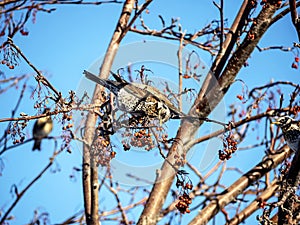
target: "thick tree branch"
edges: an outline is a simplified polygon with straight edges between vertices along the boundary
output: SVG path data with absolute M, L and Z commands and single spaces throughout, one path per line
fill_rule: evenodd
M 84 145 L 83 150 L 83 181 L 84 197 L 86 220 L 87 224 L 99 224 L 98 213 L 98 190 L 99 186 L 98 179 L 98 174 L 95 159 L 94 157 L 91 157 L 90 149 L 90 145 Z M 99 73 L 101 78 L 107 78 L 117 52 L 121 41 L 128 31 L 129 30 L 128 25 L 131 14 L 133 9 L 135 5 L 135 0 L 128 0 L 124 2 L 123 8 L 112 38 L 108 47 L 103 61 Z M 97 116 L 89 112 L 86 122 L 84 138 L 88 143 L 92 143 L 95 133 L 95 125 L 97 120 Z M 96 85 L 93 95 L 92 102 L 95 103 L 99 102 L 99 98 L 101 95 L 101 90 L 100 85 Z M 150 4 L 151 0 L 147 0 L 145 4 L 146 5 Z M 143 10 L 147 7 L 141 7 Z M 134 23 L 133 19 L 130 23 Z M 134 17 L 135 19 L 138 17 Z
M 298 151 L 295 153 L 290 169 L 286 178 L 286 183 L 284 188 L 283 188 L 285 192 L 288 187 L 288 189 L 299 188 L 300 180 L 300 144 L 298 147 Z M 287 210 L 285 209 L 287 209 L 292 212 L 292 214 L 298 213 L 295 211 L 294 202 L 291 198 L 287 198 L 283 205 L 279 207 L 278 218 L 278 225 L 290 224 L 289 221 L 290 221 L 294 218 L 290 218 L 290 216 Z M 284 194 L 283 192 L 279 199 L 279 201 L 280 201 Z
M 289 0 L 289 2 L 291 14 L 292 21 L 296 29 L 296 31 L 298 35 L 298 39 L 300 42 L 300 19 L 297 12 L 296 0 Z
M 207 224 L 209 220 L 228 204 L 236 199 L 236 197 L 246 189 L 251 184 L 259 179 L 271 170 L 275 168 L 286 158 L 291 154 L 291 150 L 290 152 L 286 145 L 285 148 L 281 149 L 276 154 L 268 156 L 261 162 L 241 177 L 228 188 L 221 193 L 208 205 L 203 209 L 199 213 L 189 224 L 192 225 L 202 225 Z
M 241 34 L 244 27 L 247 19 L 253 7 L 251 3 L 250 4 L 248 0 L 245 0 L 241 6 L 241 7 L 229 31 L 226 35 L 226 37 L 225 41 L 222 45 L 218 54 L 212 65 L 211 70 L 215 75 L 217 77 L 219 76 L 225 64 L 229 57 L 238 38 Z
M 193 106 L 190 111 L 189 115 L 197 115 L 201 118 L 206 118 L 221 100 L 233 82 L 239 71 L 242 67 L 255 48 L 258 42 L 267 29 L 273 15 L 278 7 L 270 4 L 267 8 L 262 10 L 257 19 L 257 23 L 251 27 L 248 35 L 240 46 L 230 59 L 223 73 L 217 83 L 213 78 L 213 74 L 208 74 L 211 78 L 209 84 L 204 88 L 205 92 L 201 91 L 195 101 Z M 160 211 L 171 186 L 176 173 L 173 168 L 169 163 L 175 164 L 175 153 L 180 155 L 186 153 L 189 149 L 185 148 L 186 143 L 188 143 L 198 129 L 202 122 L 197 121 L 191 122 L 192 121 L 183 120 L 176 136 L 176 140 L 180 140 L 180 143 L 177 142 L 173 144 L 168 154 L 167 159 L 168 163 L 165 161 L 153 187 L 146 205 L 138 222 L 139 225 L 150 224 L 156 224 L 158 217 Z
M 279 20 L 281 19 L 289 13 L 291 9 L 290 7 L 289 7 L 285 9 L 279 13 L 275 16 L 273 18 L 270 24 L 270 26 L 275 23 Z M 299 7 L 300 5 L 300 1 L 297 1 L 296 3 L 296 7 Z
M 269 199 L 274 196 L 276 192 L 279 188 L 279 181 L 276 179 L 274 179 L 272 183 L 268 186 L 265 189 L 260 195 L 245 208 L 240 212 L 226 224 L 229 225 L 237 225 L 242 223 L 243 222 L 257 210 L 263 207 L 264 202 L 265 202 Z

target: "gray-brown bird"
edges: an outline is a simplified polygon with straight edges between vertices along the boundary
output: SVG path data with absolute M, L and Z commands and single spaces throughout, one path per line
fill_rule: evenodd
M 53 122 L 50 115 L 48 116 L 37 119 L 34 125 L 33 130 L 33 134 L 34 144 L 32 149 L 33 151 L 37 149 L 37 150 L 41 150 L 41 143 L 42 139 L 47 137 L 49 135 L 53 128 Z M 45 108 L 43 114 L 46 114 L 51 111 L 50 110 L 49 108 Z
M 159 120 L 161 124 L 167 121 L 171 118 L 174 119 L 178 119 L 185 115 L 179 111 L 172 103 L 167 97 L 154 87 L 148 85 L 137 83 L 130 83 L 126 81 L 116 74 L 111 72 L 113 76 L 116 81 L 106 79 L 102 79 L 95 75 L 87 71 L 84 71 L 85 76 L 89 79 L 105 87 L 111 91 L 115 95 L 117 100 L 117 104 L 120 110 L 127 112 L 134 115 L 142 116 L 146 116 L 150 118 L 155 118 Z
M 295 152 L 299 149 L 300 141 L 300 121 L 297 121 L 292 118 L 288 116 L 285 116 L 281 117 L 274 122 L 272 123 L 278 125 L 282 130 L 283 135 L 286 142 L 291 149 Z

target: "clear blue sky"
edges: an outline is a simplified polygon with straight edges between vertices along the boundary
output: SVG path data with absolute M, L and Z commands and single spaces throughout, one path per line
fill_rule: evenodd
M 75 90 L 81 85 L 82 71 L 89 68 L 95 61 L 103 56 L 113 32 L 123 4 L 107 4 L 98 6 L 59 6 L 57 10 L 50 14 L 38 12 L 36 24 L 28 23 L 29 37 L 17 35 L 14 40 L 31 62 L 40 70 L 45 71 L 53 85 L 66 96 L 69 90 Z M 28 191 L 15 208 L 12 213 L 16 218 L 10 224 L 25 224 L 33 217 L 33 212 L 37 207 L 41 211 L 46 211 L 50 213 L 51 223 L 57 223 L 83 208 L 81 181 L 81 174 L 77 174 L 77 182 L 69 179 L 73 166 L 81 167 L 81 151 L 74 145 L 73 154 L 63 153 L 57 158 L 57 165 L 53 167 L 54 173 L 48 172 Z M 4 154 L 1 158 L 5 165 L 3 175 L 0 179 L 0 207 L 5 211 L 12 201 L 13 195 L 9 193 L 11 187 L 14 183 L 21 189 L 25 187 L 37 173 L 48 161 L 53 151 L 53 142 L 45 139 L 42 152 L 31 152 L 32 142 Z M 167 25 L 172 18 L 180 17 L 181 26 L 189 32 L 194 32 L 219 16 L 218 11 L 209 0 L 198 1 L 194 0 L 180 1 L 165 0 L 165 1 L 153 1 L 149 8 L 149 14 L 145 16 L 145 20 L 149 26 L 157 29 L 161 27 L 157 15 L 163 15 Z M 246 82 L 250 89 L 255 86 L 264 84 L 272 80 L 286 80 L 299 83 L 299 71 L 291 68 L 294 57 L 293 53 L 274 50 L 259 53 L 256 49 L 248 61 L 250 66 L 242 69 L 238 77 Z M 290 21 L 289 15 L 273 26 L 260 42 L 261 48 L 273 45 L 291 46 L 293 42 L 297 40 L 296 33 Z M 228 162 L 228 166 L 237 166 L 245 171 L 253 166 L 261 159 L 263 150 L 258 154 L 241 152 Z M 0 96 L 1 105 L 0 118 L 9 117 L 12 109 L 17 100 L 20 89 L 12 90 Z M 225 2 L 225 15 L 230 25 L 242 1 L 230 0 Z M 22 61 L 20 66 L 14 70 L 8 70 L 1 64 L 0 69 L 6 72 L 8 77 L 15 74 L 32 73 L 34 72 Z M 234 88 L 230 90 L 224 101 L 224 105 L 240 102 L 234 97 L 241 92 L 241 84 L 234 84 Z M 31 93 L 27 90 L 25 99 L 18 111 L 30 114 L 36 113 L 33 109 L 33 100 L 29 98 Z M 121 45 L 158 39 L 129 33 Z M 210 56 L 206 53 L 193 48 L 208 66 L 211 62 Z M 172 80 L 167 69 L 162 71 L 160 67 L 156 65 L 153 69 L 158 75 L 165 74 L 164 78 Z M 54 136 L 58 136 L 62 133 L 58 128 L 60 123 L 56 120 L 57 125 L 52 134 Z M 26 129 L 27 136 L 31 138 L 32 121 Z M 112 195 L 108 197 L 99 196 L 106 205 Z M 208 167 L 198 164 L 201 172 L 205 172 Z M 36 84 L 32 76 L 28 82 L 32 85 Z M 237 161 L 245 163 L 236 165 L 235 157 L 239 157 Z M 1 131 L 5 128 L 6 124 L 0 124 Z M 198 157 L 192 157 L 197 166 Z M 184 220 L 189 221 L 191 217 L 183 216 Z M 143 154 L 144 160 L 155 152 L 148 155 Z M 126 153 L 118 153 L 126 158 Z M 205 148 L 205 144 L 197 148 Z M 217 160 L 216 154 L 213 160 Z M 161 52 L 156 52 L 161 56 Z

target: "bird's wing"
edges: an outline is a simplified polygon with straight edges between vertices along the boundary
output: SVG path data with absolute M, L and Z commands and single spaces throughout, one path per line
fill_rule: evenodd
M 186 116 L 181 112 L 180 112 L 168 98 L 160 91 L 156 88 L 152 86 L 142 84 L 138 83 L 134 83 L 132 84 L 138 87 L 143 90 L 145 90 L 154 96 L 156 99 L 161 100 L 167 105 L 169 109 L 179 117 Z
M 140 88 L 140 87 L 135 85 L 135 83 L 130 84 L 126 85 L 126 91 L 130 94 L 135 96 L 142 101 L 143 100 L 144 100 L 150 95 L 152 94 L 148 91 L 148 90 Z
M 122 83 L 129 83 L 127 81 L 122 78 L 119 74 L 113 73 L 115 72 L 110 71 L 110 72 L 116 81 Z

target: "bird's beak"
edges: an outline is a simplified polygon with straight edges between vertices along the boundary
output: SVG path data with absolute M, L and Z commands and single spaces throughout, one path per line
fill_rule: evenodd
M 273 124 L 280 125 L 280 122 L 276 121 L 274 121 L 270 123 Z
M 164 119 L 159 119 L 160 125 L 161 127 L 165 121 L 162 120 Z
M 159 125 L 162 126 L 163 122 L 162 117 L 161 119 L 160 111 L 158 117 L 159 121 Z

